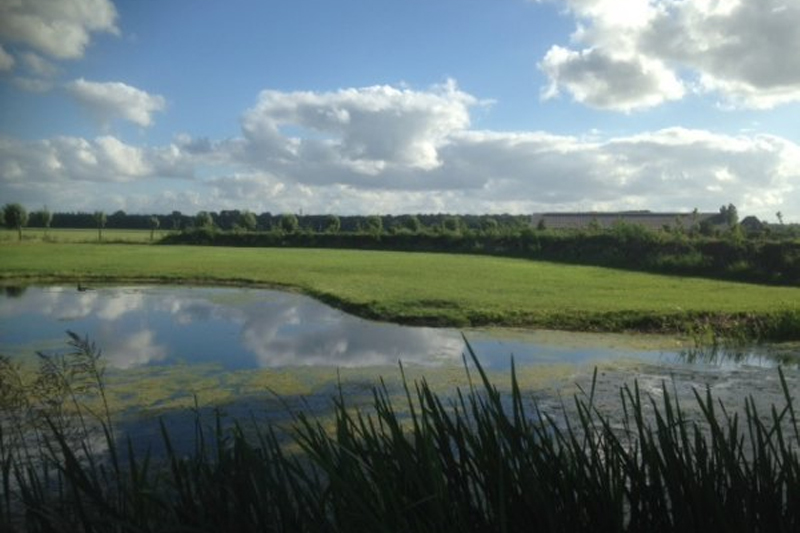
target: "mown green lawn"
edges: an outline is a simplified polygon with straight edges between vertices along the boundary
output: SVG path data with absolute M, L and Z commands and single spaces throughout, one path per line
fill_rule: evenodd
M 403 322 L 456 325 L 531 325 L 587 329 L 625 329 L 625 317 L 679 317 L 688 313 L 717 315 L 800 310 L 800 288 L 777 287 L 629 272 L 609 269 L 483 256 L 345 250 L 239 248 L 121 244 L 73 244 L 25 241 L 21 243 L 11 242 L 0 243 L 0 281 L 5 283 L 34 282 L 174 282 L 211 284 L 235 283 L 285 287 L 304 292 L 365 316 Z

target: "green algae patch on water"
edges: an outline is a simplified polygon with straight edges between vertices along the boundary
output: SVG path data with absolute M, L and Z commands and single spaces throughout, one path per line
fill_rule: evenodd
M 311 389 L 298 374 L 300 369 L 262 369 L 237 371 L 229 373 L 225 379 L 225 384 L 235 390 L 238 395 L 247 395 L 268 393 L 280 396 L 292 396 L 310 394 Z
M 196 405 L 208 405 L 225 403 L 231 400 L 231 390 L 220 386 L 219 376 L 224 373 L 219 365 L 199 365 L 177 364 L 168 366 L 144 367 L 125 370 L 115 370 L 109 373 L 106 391 L 112 412 L 122 412 L 134 410 L 154 412 L 190 408 Z
M 167 367 L 147 367 L 114 372 L 109 378 L 107 390 L 115 411 L 119 412 L 140 409 L 154 413 L 196 407 L 218 407 L 245 401 L 257 404 L 256 397 L 288 396 L 308 394 L 311 390 L 290 370 L 278 370 L 262 369 L 235 371 L 226 371 L 221 366 L 212 364 L 198 365 L 181 364 Z
M 558 330 L 521 328 L 494 327 L 492 328 L 471 328 L 464 331 L 467 337 L 476 334 L 489 339 L 494 338 L 504 341 L 534 342 L 539 345 L 549 345 L 564 348 L 595 350 L 599 347 L 627 352 L 636 351 L 681 350 L 693 346 L 692 340 L 682 336 L 630 332 L 622 333 L 565 331 Z

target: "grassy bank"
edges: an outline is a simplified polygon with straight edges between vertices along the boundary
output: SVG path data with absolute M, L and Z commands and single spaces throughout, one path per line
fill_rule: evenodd
M 342 249 L 366 249 L 380 251 L 390 251 L 477 254 L 603 267 L 661 274 L 705 277 L 713 279 L 792 286 L 800 286 L 800 242 L 789 238 L 768 238 L 765 234 L 746 237 L 741 233 L 711 236 L 648 230 L 640 226 L 622 224 L 606 230 L 586 231 L 533 230 L 527 227 L 503 232 L 449 231 L 392 232 L 386 233 L 364 231 L 345 233 L 303 231 L 287 233 L 279 230 L 264 232 L 220 231 L 208 228 L 169 233 L 163 240 L 163 244 L 184 244 L 255 247 Z
M 262 285 L 298 290 L 361 316 L 404 323 L 459 326 L 476 325 L 499 325 L 611 331 L 634 330 L 693 333 L 715 331 L 752 338 L 800 338 L 800 288 L 766 286 L 620 271 L 611 269 L 557 264 L 516 259 L 468 255 L 308 249 L 278 249 L 25 242 L 0 244 L 0 283 L 13 284 L 48 282 L 60 283 L 143 282 Z
M 385 387 L 374 387 L 371 407 L 354 411 L 342 394 L 332 400 L 335 421 L 332 429 L 301 412 L 294 414 L 291 428 L 256 427 L 254 436 L 246 436 L 246 426 L 196 418 L 194 452 L 177 453 L 170 443 L 170 430 L 163 423 L 161 438 L 167 456 L 139 455 L 115 437 L 111 420 L 84 406 L 88 399 L 105 396 L 98 350 L 76 337 L 63 364 L 45 364 L 31 396 L 9 366 L 0 365 L 4 416 L 0 416 L 0 477 L 4 490 L 0 499 L 0 529 L 4 531 L 144 531 L 289 531 L 293 532 L 386 531 L 486 532 L 491 531 L 703 531 L 752 532 L 797 531 L 800 526 L 800 459 L 797 449 L 800 433 L 792 396 L 783 374 L 778 374 L 786 402 L 760 414 L 752 397 L 739 406 L 720 406 L 710 394 L 696 393 L 700 418 L 688 417 L 664 385 L 657 399 L 640 392 L 636 385 L 620 389 L 621 419 L 608 417 L 593 402 L 594 388 L 575 398 L 575 414 L 558 420 L 545 415 L 519 388 L 512 368 L 511 393 L 501 394 L 478 367 L 472 387 L 450 400 L 438 396 L 424 381 L 407 385 L 407 403 L 398 409 Z

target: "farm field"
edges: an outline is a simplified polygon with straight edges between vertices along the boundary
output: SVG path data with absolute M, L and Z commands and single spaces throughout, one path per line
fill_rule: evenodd
M 690 322 L 714 320 L 736 324 L 736 320 L 784 314 L 792 317 L 790 336 L 800 335 L 795 326 L 800 310 L 800 288 L 788 288 L 639 273 L 600 268 L 483 256 L 343 250 L 161 246 L 130 244 L 96 244 L 4 241 L 0 246 L 0 282 L 8 284 L 59 283 L 112 283 L 119 282 L 258 285 L 296 290 L 365 317 L 407 323 L 456 326 L 479 325 L 530 326 L 570 329 L 618 331 L 628 329 L 676 331 L 690 328 Z

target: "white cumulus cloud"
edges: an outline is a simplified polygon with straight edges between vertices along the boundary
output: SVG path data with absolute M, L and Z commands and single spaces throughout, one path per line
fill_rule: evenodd
M 67 84 L 68 91 L 99 120 L 106 125 L 113 119 L 118 118 L 124 119 L 143 127 L 149 126 L 153 123 L 152 115 L 156 112 L 163 111 L 166 106 L 166 101 L 163 96 L 150 94 L 142 90 L 120 82 L 93 82 L 80 78 Z
M 546 98 L 556 97 L 562 88 L 570 93 L 576 101 L 593 107 L 625 111 L 655 106 L 670 100 L 677 100 L 683 97 L 685 93 L 684 84 L 662 62 L 637 55 L 609 55 L 606 50 L 599 48 L 585 49 L 579 52 L 566 49 L 559 46 L 553 46 L 539 65 L 550 81 L 550 85 L 542 95 Z
M 255 157 L 294 162 L 310 159 L 334 166 L 345 172 L 363 175 L 375 175 L 395 166 L 429 170 L 440 166 L 439 150 L 451 132 L 469 127 L 469 107 L 478 101 L 458 89 L 452 80 L 430 91 L 416 91 L 388 86 L 377 86 L 323 93 L 264 91 L 260 94 L 257 105 L 246 112 L 243 121 L 243 131 Z
M 159 148 L 145 148 L 127 144 L 112 136 L 102 136 L 92 140 L 76 137 L 64 137 L 35 141 L 23 141 L 7 138 L 0 138 L 0 184 L 35 182 L 47 183 L 62 182 L 123 182 L 152 177 L 191 177 L 191 170 L 184 155 L 175 144 Z
M 550 81 L 543 94 L 550 98 L 562 91 L 569 93 L 577 101 L 597 108 L 628 111 L 650 107 L 684 97 L 687 86 L 695 86 L 702 91 L 718 95 L 723 104 L 735 107 L 769 109 L 781 104 L 800 101 L 800 56 L 795 51 L 800 49 L 800 4 L 783 0 L 629 0 L 622 2 L 611 0 L 563 0 L 563 4 L 576 20 L 576 29 L 571 38 L 573 49 L 554 44 L 538 66 Z
M 31 52 L 26 52 L 21 54 L 21 58 L 27 69 L 31 74 L 45 78 L 49 78 L 55 76 L 58 71 L 58 67 L 38 54 Z
M 160 361 L 166 358 L 168 351 L 167 347 L 157 342 L 155 333 L 151 330 L 145 329 L 121 338 L 118 332 L 106 328 L 98 334 L 98 343 L 104 346 L 104 355 L 110 366 L 114 368 L 125 369 L 140 367 L 156 361 Z
M 112 2 L 108 0 L 0 0 L 0 43 L 18 43 L 57 59 L 76 59 L 82 57 L 91 40 L 91 34 L 97 32 L 119 34 L 116 24 L 117 12 Z
M 565 209 L 715 209 L 723 203 L 734 202 L 745 212 L 766 216 L 781 208 L 785 213 L 800 210 L 794 197 L 800 185 L 799 146 L 781 137 L 753 134 L 732 137 L 698 129 L 672 128 L 626 136 L 581 138 L 538 132 L 481 131 L 470 129 L 469 109 L 478 99 L 451 89 L 449 93 L 436 87 L 428 92 L 380 88 L 380 105 L 369 106 L 376 94 L 371 88 L 328 93 L 263 92 L 257 106 L 244 114 L 241 138 L 220 142 L 182 136 L 177 144 L 203 161 L 241 169 L 204 180 L 204 189 L 191 203 L 198 208 L 351 213 L 389 212 L 524 212 Z M 377 157 L 384 140 L 362 135 L 367 131 L 380 132 L 378 126 L 390 128 L 388 138 L 402 140 Z M 420 164 L 426 157 L 408 157 L 414 147 L 427 144 L 435 151 L 435 164 Z M 349 148 L 350 139 L 363 137 L 366 147 L 355 156 Z M 376 114 L 352 121 L 353 109 L 374 109 Z M 403 120 L 412 101 L 414 120 Z M 372 165 L 368 173 L 354 164 Z M 398 118 L 387 127 L 386 115 Z M 432 103 L 427 109 L 420 102 Z
M 774 212 L 800 213 L 800 146 L 785 138 L 763 134 L 724 135 L 705 130 L 675 127 L 629 135 L 566 136 L 537 131 L 512 132 L 471 129 L 469 107 L 479 101 L 450 85 L 422 91 L 387 87 L 299 93 L 270 91 L 262 94 L 257 105 L 243 115 L 241 137 L 222 140 L 177 135 L 172 144 L 158 147 L 137 146 L 108 135 L 90 140 L 71 136 L 31 142 L 0 138 L 0 196 L 35 206 L 46 204 L 57 210 L 92 209 L 157 212 L 238 209 L 257 211 L 323 213 L 494 212 L 525 213 L 556 210 L 650 209 L 655 210 L 713 210 L 732 201 L 743 213 L 774 219 Z M 385 127 L 393 145 L 380 138 Z

